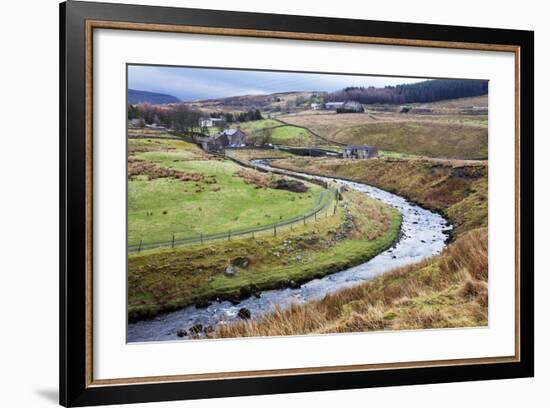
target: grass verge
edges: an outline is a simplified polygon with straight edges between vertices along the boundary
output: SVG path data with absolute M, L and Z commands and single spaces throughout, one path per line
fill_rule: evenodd
M 270 336 L 360 332 L 369 331 L 484 326 L 488 324 L 487 247 L 487 228 L 467 232 L 449 246 L 441 255 L 427 259 L 419 263 L 393 270 L 364 284 L 329 295 L 320 300 L 301 304 L 296 304 L 285 310 L 280 309 L 254 320 L 219 326 L 212 337 L 227 337 Z

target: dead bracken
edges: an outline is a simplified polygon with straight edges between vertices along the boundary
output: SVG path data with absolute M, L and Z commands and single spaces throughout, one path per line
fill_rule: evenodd
M 272 181 L 272 175 L 264 173 L 249 169 L 243 168 L 235 173 L 235 175 L 243 179 L 245 183 L 250 184 L 256 185 L 258 187 L 262 188 L 266 188 L 270 186 Z
M 128 160 L 128 179 L 133 179 L 138 176 L 147 176 L 149 180 L 163 178 L 170 178 L 182 181 L 206 182 L 209 184 L 217 183 L 214 176 L 205 176 L 201 174 L 185 172 L 171 168 L 162 167 L 151 161 L 140 159 L 129 155 Z
M 487 325 L 488 315 L 487 264 L 483 262 L 487 255 L 487 229 L 483 228 L 465 233 L 441 254 L 410 265 L 398 268 L 368 282 L 327 296 L 319 300 L 303 304 L 294 304 L 286 309 L 280 308 L 255 320 L 243 321 L 218 327 L 211 337 L 233 337 L 295 335 L 318 333 L 333 333 L 430 328 L 480 326 Z M 471 255 L 472 248 L 477 256 Z
M 234 174 L 241 178 L 248 184 L 253 184 L 260 188 L 268 188 L 291 191 L 292 192 L 304 193 L 309 190 L 308 186 L 304 183 L 298 180 L 283 178 L 275 178 L 271 173 L 262 173 L 254 170 L 243 168 Z

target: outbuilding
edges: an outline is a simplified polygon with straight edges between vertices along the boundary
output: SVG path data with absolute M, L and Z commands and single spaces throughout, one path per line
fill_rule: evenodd
M 366 159 L 378 157 L 378 150 L 376 147 L 364 145 L 347 145 L 344 150 L 343 155 L 344 158 L 357 159 Z
M 354 101 L 347 101 L 340 107 L 336 109 L 337 114 L 338 113 L 363 113 L 365 110 L 362 104 L 358 102 Z
M 204 127 L 209 128 L 207 127 L 221 126 L 225 125 L 226 121 L 225 119 L 221 118 L 214 118 L 211 117 L 207 118 L 203 118 L 199 120 L 199 123 L 200 127 Z

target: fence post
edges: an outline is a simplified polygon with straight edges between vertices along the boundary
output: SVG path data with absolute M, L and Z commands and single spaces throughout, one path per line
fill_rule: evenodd
M 230 241 L 231 237 L 231 232 L 229 229 L 228 234 L 228 241 Z
M 141 251 L 142 241 L 141 239 L 139 245 L 138 249 L 138 253 Z
M 201 240 L 201 244 L 203 244 L 203 234 L 201 231 L 201 237 L 200 235 Z
M 253 230 L 252 232 L 252 237 L 253 241 L 255 239 L 255 235 Z
M 276 223 L 274 226 L 274 237 L 278 236 L 277 235 Z
M 306 225 L 306 217 L 304 214 L 303 219 L 303 225 Z
M 317 212 L 315 212 L 314 215 L 314 219 L 316 222 L 317 218 Z
M 334 207 L 333 215 L 336 214 L 337 206 L 336 204 Z
M 291 222 L 290 225 L 290 230 L 293 231 L 293 222 Z
M 172 248 L 174 248 L 175 234 L 173 234 L 172 241 Z

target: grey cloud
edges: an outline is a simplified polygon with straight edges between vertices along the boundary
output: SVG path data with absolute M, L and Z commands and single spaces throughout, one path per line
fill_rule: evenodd
M 134 89 L 170 94 L 184 100 L 208 99 L 250 94 L 266 94 L 278 92 L 299 91 L 333 91 L 348 86 L 383 86 L 417 82 L 421 79 L 374 76 L 363 76 L 331 74 L 275 72 L 240 70 L 154 66 L 130 65 L 128 69 L 128 87 Z

